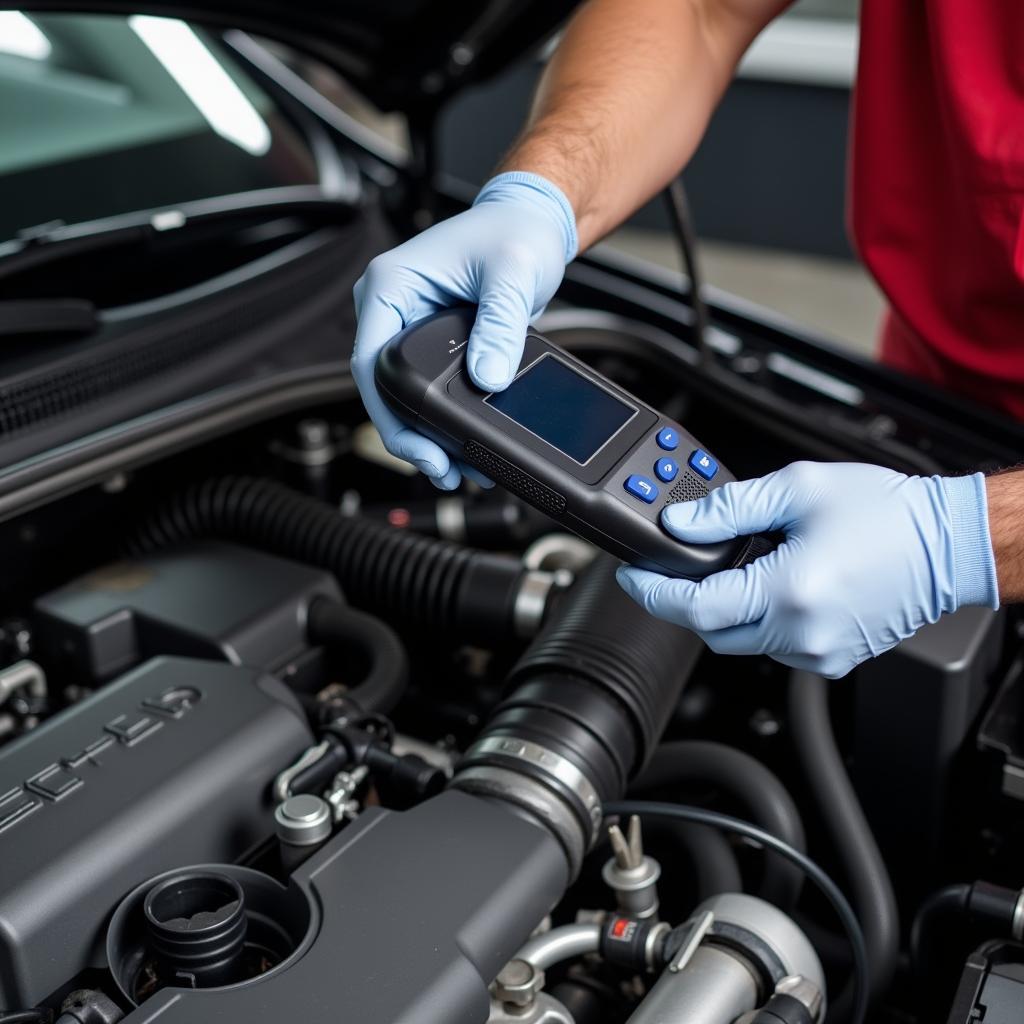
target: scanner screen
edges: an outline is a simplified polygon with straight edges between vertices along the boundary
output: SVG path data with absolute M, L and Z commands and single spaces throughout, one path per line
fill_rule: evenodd
M 552 355 L 545 355 L 525 370 L 504 391 L 488 395 L 486 402 L 576 462 L 585 465 L 637 412 L 636 408 L 620 400 Z

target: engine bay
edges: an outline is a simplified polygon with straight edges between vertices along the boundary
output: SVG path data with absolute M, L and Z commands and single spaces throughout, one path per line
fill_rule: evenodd
M 1023 763 L 1019 625 L 1014 615 L 967 608 L 834 684 L 760 658 L 728 659 L 707 651 L 695 636 L 650 617 L 617 587 L 614 562 L 497 487 L 443 495 L 384 452 L 351 389 L 336 402 L 280 415 L 143 465 L 15 517 L 0 526 L 6 585 L 0 608 L 0 1022 L 351 1020 L 376 1024 L 588 1024 L 902 1022 L 1015 1020 L 1024 995 Z M 716 441 L 740 477 L 819 453 L 791 431 L 752 447 L 742 407 L 709 400 L 655 347 L 558 327 L 548 332 L 659 409 Z

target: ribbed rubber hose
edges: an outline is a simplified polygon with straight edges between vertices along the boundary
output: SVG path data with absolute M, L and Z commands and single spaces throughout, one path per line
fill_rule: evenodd
M 366 714 L 387 714 L 397 705 L 404 693 L 408 678 L 408 658 L 402 642 L 396 633 L 381 620 L 333 600 L 322 598 L 313 602 L 308 612 L 307 636 L 314 644 L 326 646 L 340 645 L 357 650 L 366 655 L 369 665 L 368 673 L 358 684 L 347 692 L 346 697 Z
M 708 784 L 720 790 L 741 805 L 747 819 L 801 852 L 805 852 L 806 846 L 804 827 L 796 803 L 778 777 L 759 761 L 743 751 L 719 743 L 687 740 L 663 744 L 656 749 L 648 765 L 632 784 L 630 792 L 636 794 L 694 783 Z M 763 881 L 760 894 L 769 901 L 789 909 L 795 902 L 803 885 L 803 874 L 789 862 L 774 856 L 765 858 Z
M 789 722 L 799 760 L 819 814 L 847 877 L 853 904 L 864 930 L 868 951 L 870 996 L 873 1000 L 886 991 L 893 977 L 899 951 L 899 917 L 892 885 L 882 857 L 840 755 L 830 720 L 828 700 L 828 681 L 810 672 L 794 671 L 789 685 L 788 702 Z M 835 1005 L 836 1017 L 849 1004 L 845 993 Z
M 573 874 L 577 872 L 600 827 L 594 796 L 602 803 L 622 796 L 631 777 L 641 771 L 678 705 L 680 695 L 702 651 L 703 643 L 692 633 L 650 616 L 616 583 L 617 560 L 601 554 L 590 563 L 551 614 L 543 628 L 513 668 L 507 680 L 508 692 L 458 764 L 452 785 L 463 790 L 500 796 L 535 813 L 534 791 L 551 793 L 571 814 L 555 822 L 548 813 L 545 820 L 565 849 Z M 509 782 L 521 776 L 524 789 L 518 790 Z
M 128 546 L 132 555 L 149 552 L 191 539 L 213 537 L 244 544 L 329 570 L 337 577 L 350 604 L 430 629 L 461 632 L 472 637 L 505 636 L 513 629 L 515 599 L 523 572 L 519 560 L 413 534 L 379 523 L 343 517 L 331 506 L 268 480 L 229 477 L 205 481 L 171 496 L 143 524 Z
M 510 690 L 528 681 L 562 676 L 582 681 L 591 689 L 609 694 L 628 710 L 636 740 L 636 757 L 625 766 L 627 775 L 635 775 L 646 765 L 679 702 L 682 690 L 705 647 L 694 634 L 649 615 L 627 596 L 616 580 L 617 560 L 604 554 L 597 556 L 576 580 L 570 595 L 562 602 L 513 668 L 506 682 Z

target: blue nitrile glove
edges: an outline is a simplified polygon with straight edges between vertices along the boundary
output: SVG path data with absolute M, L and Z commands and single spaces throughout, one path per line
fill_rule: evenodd
M 389 339 L 407 325 L 445 307 L 464 302 L 479 304 L 479 312 L 465 353 L 470 376 L 479 387 L 493 392 L 507 387 L 519 365 L 529 321 L 543 310 L 561 283 L 566 264 L 574 258 L 578 244 L 573 209 L 561 190 L 543 178 L 530 173 L 510 172 L 495 177 L 482 188 L 471 209 L 435 225 L 400 246 L 375 258 L 354 287 L 358 323 L 352 365 L 354 377 L 365 405 L 389 453 L 414 464 L 444 490 L 458 487 L 461 470 L 437 444 L 403 425 L 383 404 L 374 383 L 374 368 L 380 352 Z
M 838 678 L 862 661 L 889 649 L 924 625 L 965 605 L 999 606 L 983 476 L 912 478 L 880 467 L 858 464 L 820 464 L 803 462 L 758 479 L 725 484 L 702 500 L 666 506 L 661 517 L 668 532 L 690 543 L 712 542 L 767 531 L 782 531 L 787 536 L 779 548 L 743 568 L 719 572 L 699 582 L 669 579 L 631 566 L 619 569 L 619 580 L 628 593 L 652 614 L 696 631 L 716 653 L 767 654 L 786 665 Z

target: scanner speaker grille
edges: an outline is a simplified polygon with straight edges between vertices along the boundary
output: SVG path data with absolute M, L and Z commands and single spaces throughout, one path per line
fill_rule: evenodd
M 551 516 L 561 516 L 566 511 L 566 498 L 561 494 L 548 487 L 475 440 L 469 440 L 464 443 L 464 455 L 471 464 L 478 468 L 489 478 L 505 487 L 508 491 Z
M 706 496 L 709 492 L 708 488 L 690 472 L 684 472 L 668 494 L 667 503 L 673 503 L 697 500 Z

